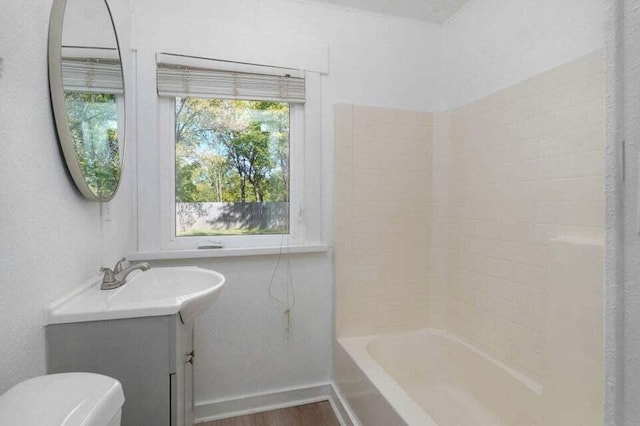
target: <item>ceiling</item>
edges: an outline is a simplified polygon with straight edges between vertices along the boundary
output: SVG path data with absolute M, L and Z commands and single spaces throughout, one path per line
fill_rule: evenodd
M 343 7 L 399 17 L 415 19 L 423 21 L 441 24 L 445 22 L 471 0 L 313 0 L 319 3 L 331 4 L 336 6 Z

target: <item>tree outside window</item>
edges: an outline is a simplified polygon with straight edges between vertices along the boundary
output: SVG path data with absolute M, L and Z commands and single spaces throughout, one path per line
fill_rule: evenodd
M 289 233 L 289 104 L 281 102 L 214 99 L 176 98 L 176 236 L 271 234 Z

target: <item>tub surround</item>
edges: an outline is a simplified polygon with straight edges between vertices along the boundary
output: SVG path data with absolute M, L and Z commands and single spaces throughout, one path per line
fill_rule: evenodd
M 430 146 L 417 153 L 394 141 L 401 133 L 393 128 L 420 114 L 348 105 L 337 106 L 336 133 L 336 234 L 335 242 L 336 335 L 345 350 L 352 356 L 343 340 L 356 336 L 385 335 L 427 327 L 445 330 L 495 361 L 537 396 L 522 398 L 521 411 L 508 413 L 500 407 L 500 398 L 488 399 L 470 382 L 461 387 L 471 394 L 468 406 L 450 410 L 463 417 L 449 417 L 441 411 L 448 403 L 429 405 L 443 394 L 425 388 L 418 392 L 408 375 L 393 376 L 406 361 L 389 362 L 377 360 L 378 367 L 352 359 L 364 372 L 384 368 L 412 398 L 438 424 L 465 424 L 463 412 L 486 423 L 529 424 L 599 425 L 603 416 L 602 284 L 603 270 L 604 189 L 603 166 L 604 70 L 602 53 L 597 51 L 448 112 L 420 115 L 432 133 L 420 140 Z M 375 158 L 382 146 L 391 158 L 379 172 Z M 338 385 L 346 383 L 337 365 L 345 360 L 338 347 L 334 359 Z M 397 145 L 411 157 L 393 158 Z M 433 158 L 433 162 L 421 165 L 424 176 L 415 168 L 418 162 Z M 402 416 L 394 397 L 383 396 Z M 361 197 L 376 197 L 369 205 L 358 204 Z M 415 226 L 417 211 L 428 228 Z M 519 396 L 519 389 L 501 393 Z M 462 398 L 457 390 L 450 400 Z M 486 374 L 485 380 L 491 382 L 493 375 Z
M 366 335 L 419 328 L 426 326 L 428 311 L 427 265 L 424 259 L 428 258 L 429 177 L 431 166 L 432 114 L 400 110 L 339 104 L 336 108 L 336 197 L 334 254 L 336 290 L 336 326 L 338 336 Z
M 597 52 L 544 73 L 452 112 L 451 121 L 449 195 L 448 277 L 446 286 L 447 328 L 477 345 L 500 360 L 538 380 L 545 388 L 543 411 L 551 424 L 600 424 L 602 414 L 602 239 L 604 222 L 603 143 L 603 57 Z M 501 157 L 482 155 L 500 149 Z
M 551 272 L 556 237 L 569 237 L 602 241 L 604 223 L 603 140 L 604 97 L 602 53 L 596 52 L 538 75 L 450 112 L 449 120 L 447 210 L 441 219 L 448 224 L 436 228 L 438 249 L 447 251 L 446 263 L 434 267 L 447 269 L 446 281 L 435 281 L 429 285 L 442 287 L 438 293 L 444 296 L 438 303 L 447 307 L 446 328 L 481 347 L 493 356 L 539 380 L 545 375 L 545 366 L 554 364 L 544 351 L 552 329 L 544 321 L 563 322 L 566 318 L 559 312 L 549 319 L 551 305 L 560 294 L 579 304 L 586 298 L 597 297 L 602 280 L 581 281 L 582 290 L 570 294 L 563 291 L 567 283 L 552 281 Z M 571 267 L 577 270 L 589 268 L 592 264 L 585 258 L 584 263 L 574 260 Z M 588 314 L 597 319 L 602 319 L 602 307 L 597 307 Z M 572 334 L 565 335 L 567 349 L 573 352 Z M 599 344 L 593 350 L 602 351 Z

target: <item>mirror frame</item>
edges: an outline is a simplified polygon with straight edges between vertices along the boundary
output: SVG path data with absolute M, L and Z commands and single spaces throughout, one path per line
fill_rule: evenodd
M 63 152 L 67 168 L 78 189 L 87 200 L 98 202 L 107 202 L 113 199 L 119 189 L 124 170 L 126 141 L 126 91 L 123 64 L 119 40 L 112 14 L 107 0 L 103 0 L 115 37 L 122 74 L 124 112 L 122 119 L 122 136 L 118 141 L 120 152 L 120 173 L 117 184 L 109 197 L 100 198 L 90 189 L 85 180 L 84 175 L 79 165 L 79 160 L 75 149 L 67 115 L 64 99 L 64 91 L 62 71 L 62 39 L 65 11 L 68 0 L 53 0 L 49 25 L 48 46 L 48 68 L 50 97 L 59 143 Z

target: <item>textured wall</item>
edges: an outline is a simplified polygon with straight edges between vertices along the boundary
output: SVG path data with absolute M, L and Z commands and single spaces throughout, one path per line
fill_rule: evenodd
M 0 216 L 2 220 L 0 227 L 0 310 L 2 314 L 0 360 L 0 393 L 19 381 L 45 373 L 43 322 L 45 305 L 97 273 L 103 260 L 109 263 L 127 247 L 130 234 L 127 227 L 131 220 L 128 208 L 124 217 L 119 206 L 126 197 L 126 190 L 110 205 L 114 209 L 109 215 L 109 222 L 101 220 L 100 205 L 82 200 L 67 174 L 57 141 L 49 102 L 47 68 L 47 41 L 50 1 L 28 1 L 4 3 L 0 19 L 0 56 L 4 59 L 0 76 L 0 180 Z M 118 231 L 110 225 L 122 226 Z
M 547 70 L 560 66 L 568 61 L 590 53 L 604 46 L 604 35 L 603 2 L 599 0 L 473 0 L 443 27 L 443 87 L 441 109 L 446 110 L 458 107 Z
M 609 103 L 610 121 L 608 144 L 607 184 L 611 194 L 608 200 L 608 259 L 609 263 L 607 294 L 607 319 L 609 331 L 607 353 L 611 368 L 607 377 L 608 389 L 612 391 L 607 406 L 607 425 L 636 425 L 640 416 L 640 357 L 640 288 L 638 284 L 640 273 L 639 200 L 638 196 L 640 173 L 638 160 L 640 153 L 640 32 L 640 1 L 635 0 L 609 2 L 618 4 L 613 9 L 610 45 L 612 52 L 610 67 L 611 74 Z M 620 180 L 621 141 L 625 141 L 625 152 L 624 183 Z M 623 183 L 622 193 L 617 191 Z M 622 274 L 616 273 L 616 266 Z
M 623 42 L 623 29 L 621 23 L 623 2 L 619 0 L 606 0 L 606 43 L 605 56 L 606 104 L 605 137 L 605 250 L 604 274 L 605 278 L 604 303 L 604 347 L 604 376 L 605 380 L 604 425 L 611 426 L 623 424 L 624 413 L 623 409 L 625 380 L 622 360 L 624 359 L 623 335 L 623 311 L 622 294 L 624 270 L 624 211 L 623 204 L 624 184 L 623 177 L 625 173 L 622 163 L 623 155 L 623 97 L 624 93 L 623 64 L 624 47 Z M 634 50 L 630 50 L 627 54 L 632 59 Z M 639 17 L 636 13 L 635 18 L 637 23 Z M 633 14 L 626 15 L 633 19 Z
M 331 299 L 332 289 L 326 277 L 331 275 L 330 253 L 292 255 L 289 262 L 285 256 L 281 259 L 273 281 L 272 294 L 284 301 L 288 266 L 290 266 L 296 304 L 292 310 L 290 335 L 286 333 L 287 324 L 283 306 L 269 297 L 268 287 L 278 261 L 277 256 L 265 256 L 206 260 L 154 262 L 157 266 L 191 265 L 214 269 L 225 275 L 227 282 L 218 299 L 212 307 L 196 320 L 195 343 L 197 358 L 195 365 L 195 385 L 196 405 L 254 394 L 268 393 L 273 391 L 327 382 L 331 373 L 331 352 L 326 343 L 331 341 L 332 309 L 323 301 Z
M 440 68 L 433 65 L 439 63 L 441 30 L 439 26 L 418 21 L 379 16 L 334 8 L 304 1 L 276 0 L 219 0 L 214 3 L 204 0 L 193 0 L 176 7 L 175 2 L 167 0 L 133 0 L 134 25 L 142 30 L 134 32 L 133 42 L 135 47 L 142 48 L 177 50 L 181 49 L 198 50 L 203 53 L 222 49 L 214 44 L 234 45 L 234 38 L 242 38 L 250 34 L 280 41 L 281 47 L 265 52 L 263 57 L 278 57 L 280 49 L 286 48 L 291 40 L 321 41 L 329 44 L 329 73 L 323 81 L 323 96 L 327 97 L 327 106 L 322 112 L 332 119 L 334 102 L 357 102 L 368 105 L 424 110 L 436 109 L 440 89 L 439 85 L 418 83 L 438 80 Z M 333 121 L 329 121 L 327 128 L 333 128 Z
M 336 328 L 338 337 L 381 333 L 426 327 L 428 319 L 428 259 L 429 175 L 431 160 L 432 114 L 348 105 L 337 105 L 336 138 L 336 176 L 335 243 Z

